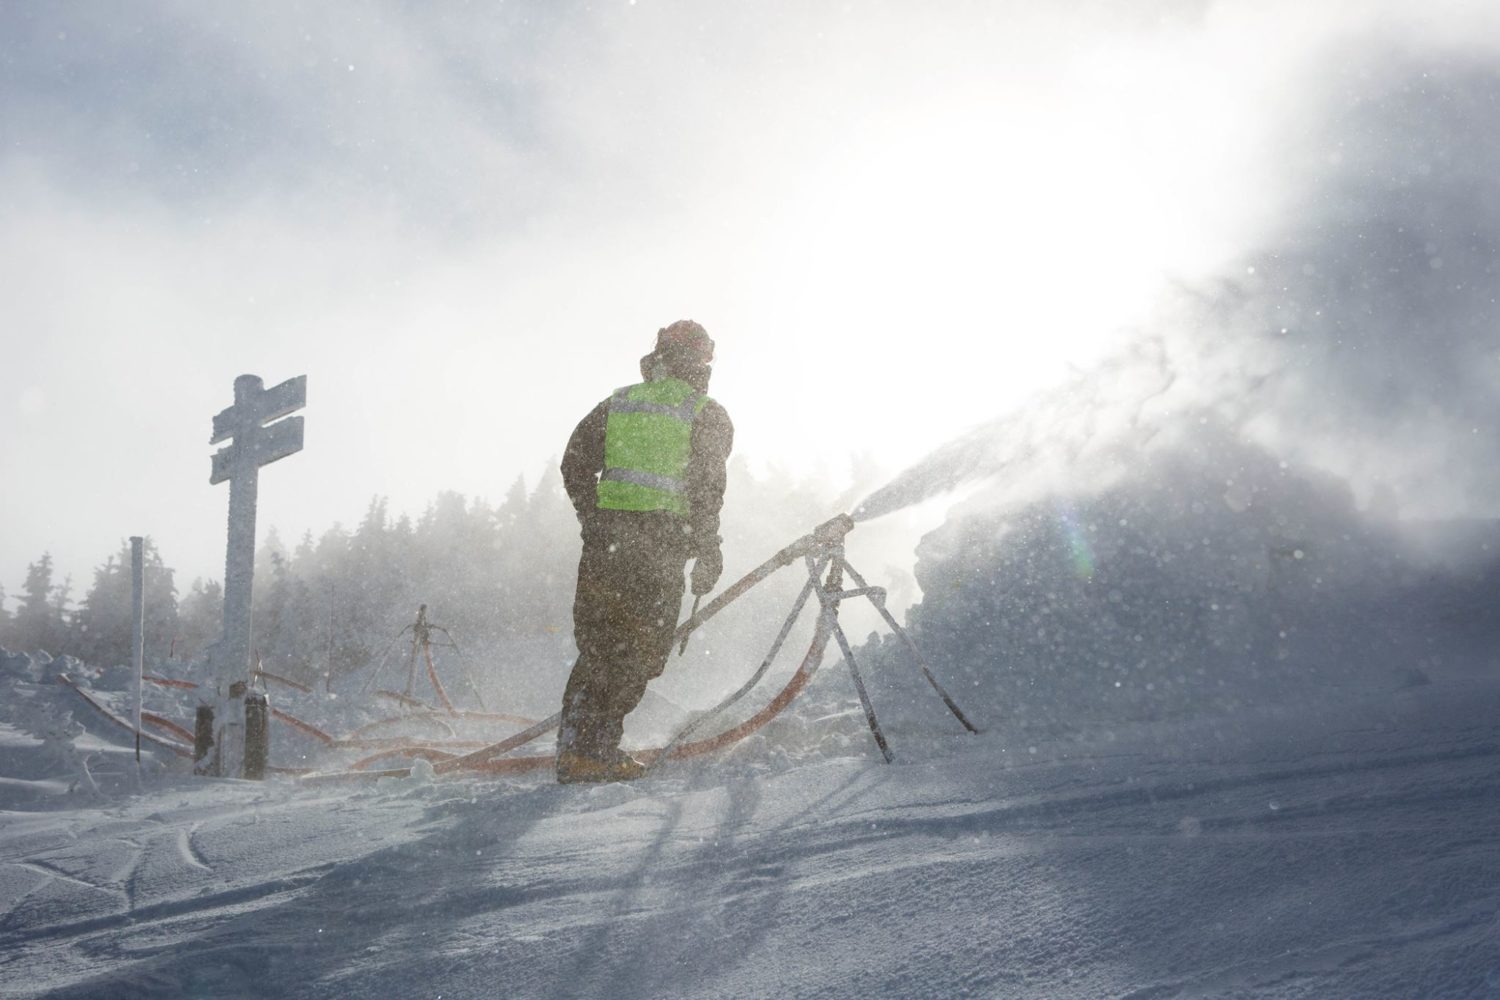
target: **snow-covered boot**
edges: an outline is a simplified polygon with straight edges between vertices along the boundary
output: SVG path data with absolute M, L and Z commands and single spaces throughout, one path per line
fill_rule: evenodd
M 645 767 L 627 755 L 617 751 L 607 760 L 572 751 L 564 750 L 558 754 L 556 769 L 558 783 L 595 783 L 633 780 L 645 774 Z
M 647 771 L 646 766 L 625 752 L 617 748 L 609 755 L 609 763 L 615 775 L 610 780 L 634 780 L 645 775 Z

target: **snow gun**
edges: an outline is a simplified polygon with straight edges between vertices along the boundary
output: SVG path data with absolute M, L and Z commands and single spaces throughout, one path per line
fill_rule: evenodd
M 868 585 L 844 555 L 844 540 L 856 523 L 849 514 L 839 514 L 783 548 L 685 620 L 676 630 L 684 645 L 693 631 L 775 572 L 800 560 L 805 562 L 809 577 L 760 667 L 742 687 L 684 728 L 667 746 L 653 756 L 648 770 L 654 770 L 665 760 L 727 745 L 767 721 L 803 689 L 817 668 L 830 635 L 836 639 L 848 667 L 875 742 L 887 763 L 894 759 L 875 714 L 849 642 L 837 619 L 840 602 L 858 597 L 867 597 L 913 656 L 922 673 L 960 723 L 971 733 L 978 732 L 932 673 L 912 639 L 885 606 L 886 590 Z M 753 689 L 766 674 L 811 596 L 817 595 L 821 611 L 813 640 L 801 667 L 783 690 L 762 713 L 716 738 L 688 744 L 687 739 L 708 720 L 720 714 Z M 856 587 L 845 590 L 843 580 L 846 574 Z

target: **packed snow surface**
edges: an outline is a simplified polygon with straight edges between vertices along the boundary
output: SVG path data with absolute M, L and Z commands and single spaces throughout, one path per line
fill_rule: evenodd
M 977 737 L 946 727 L 893 727 L 897 764 L 883 765 L 853 711 L 820 720 L 835 738 L 793 755 L 770 753 L 774 733 L 716 759 L 677 764 L 633 785 L 559 787 L 543 777 L 440 780 L 420 764 L 409 778 L 330 786 L 202 780 L 151 765 L 131 790 L 132 757 L 119 745 L 86 735 L 99 792 L 66 791 L 74 776 L 39 762 L 45 744 L 11 724 L 0 728 L 5 773 L 0 816 L 0 993 L 7 997 L 695 996 L 1452 997 L 1500 994 L 1500 686 L 1489 673 L 1449 670 L 1417 683 L 1221 718 L 1127 724 L 1047 742 L 1015 741 L 1001 719 Z M 830 662 L 823 680 L 848 685 Z M 38 681 L 33 698 L 57 693 Z

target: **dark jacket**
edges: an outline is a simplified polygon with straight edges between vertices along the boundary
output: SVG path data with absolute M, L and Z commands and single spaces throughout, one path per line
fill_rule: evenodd
M 694 421 L 691 439 L 691 454 L 685 476 L 685 489 L 689 507 L 690 556 L 717 548 L 720 513 L 726 484 L 726 466 L 733 442 L 733 426 L 723 406 L 710 399 Z M 561 469 L 564 486 L 581 522 L 587 524 L 597 511 L 597 484 L 604 465 L 606 426 L 610 401 L 607 397 L 585 416 L 572 433 L 563 455 Z

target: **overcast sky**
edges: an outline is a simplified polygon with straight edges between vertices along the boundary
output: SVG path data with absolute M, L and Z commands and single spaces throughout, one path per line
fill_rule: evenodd
M 229 403 L 235 375 L 309 376 L 306 451 L 263 472 L 261 522 L 288 538 L 357 520 L 374 494 L 415 515 L 442 488 L 498 500 L 518 474 L 534 484 L 580 417 L 612 388 L 630 382 L 658 327 L 683 316 L 701 320 L 720 343 L 713 391 L 736 419 L 738 453 L 840 482 L 850 453 L 872 453 L 892 471 L 1110 351 L 1173 282 L 1218 273 L 1296 210 L 1273 144 L 1309 97 L 1338 82 L 1319 54 L 1379 34 L 1455 45 L 1498 24 L 1480 3 L 703 3 L 618 0 L 608 3 L 3 5 L 0 18 L 0 583 L 14 597 L 29 561 L 49 550 L 80 596 L 92 569 L 130 533 L 152 534 L 180 581 L 222 574 L 226 488 L 208 486 L 210 417 Z

